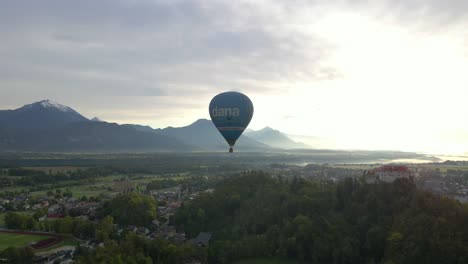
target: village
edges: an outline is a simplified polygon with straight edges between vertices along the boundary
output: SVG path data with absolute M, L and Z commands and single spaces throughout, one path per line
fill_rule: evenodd
M 36 263 L 71 263 L 77 248 L 84 248 L 91 251 L 104 246 L 104 241 L 94 238 L 82 238 L 74 236 L 61 237 L 60 229 L 52 227 L 57 220 L 68 218 L 85 222 L 99 223 L 98 211 L 107 201 L 124 194 L 135 193 L 141 193 L 154 199 L 157 203 L 157 211 L 156 216 L 149 225 L 123 225 L 113 224 L 113 229 L 118 237 L 130 233 L 149 239 L 162 239 L 178 245 L 188 243 L 201 247 L 208 247 L 212 234 L 208 232 L 200 232 L 196 237 L 188 237 L 183 230 L 177 230 L 176 226 L 172 225 L 170 219 L 184 203 L 187 203 L 204 193 L 213 193 L 213 188 L 198 189 L 179 185 L 163 189 L 149 190 L 133 181 L 128 179 L 115 181 L 111 186 L 112 192 L 95 197 L 76 197 L 67 189 L 48 190 L 45 196 L 33 196 L 26 192 L 20 193 L 3 193 L 0 197 L 0 216 L 4 216 L 10 212 L 17 212 L 31 216 L 32 220 L 23 224 L 19 229 L 24 232 L 34 235 L 46 233 L 51 236 L 60 236 L 52 243 L 57 243 L 36 253 Z M 381 182 L 392 182 L 399 178 L 411 178 L 418 187 L 436 194 L 451 197 L 463 203 L 468 202 L 468 185 L 465 179 L 468 171 L 454 166 L 448 168 L 441 165 L 413 164 L 409 165 L 391 164 L 374 165 L 360 164 L 349 165 L 309 164 L 305 166 L 273 164 L 263 169 L 274 177 L 302 177 L 336 182 L 348 177 L 363 179 L 368 183 Z M 0 222 L 1 231 L 8 232 L 12 229 L 5 229 L 6 223 Z M 43 248 L 43 244 L 37 243 L 30 246 Z M 69 242 L 63 244 L 64 239 Z
M 105 200 L 92 197 L 85 199 L 79 199 L 75 198 L 70 195 L 56 195 L 63 192 L 58 190 L 49 196 L 39 197 L 32 197 L 27 194 L 0 197 L 0 213 L 17 212 L 26 213 L 37 217 L 37 221 L 38 225 L 67 217 L 80 220 L 97 222 L 97 210 L 102 207 Z M 188 189 L 182 192 L 180 187 L 173 188 L 157 191 L 150 191 L 148 194 L 157 201 L 158 205 L 157 210 L 157 217 L 147 226 L 137 226 L 131 225 L 125 226 L 114 224 L 114 228 L 118 237 L 129 232 L 148 239 L 163 239 L 176 244 L 190 243 L 202 247 L 208 246 L 211 238 L 211 234 L 206 232 L 202 232 L 195 238 L 189 239 L 184 232 L 178 232 L 175 226 L 169 224 L 169 219 L 180 207 L 184 201 L 189 201 L 195 198 L 201 193 L 205 192 L 209 193 L 215 190 L 211 189 L 189 193 Z M 90 250 L 104 246 L 104 242 L 94 239 L 82 240 L 84 239 L 73 238 L 76 242 L 74 246 L 68 245 L 56 248 L 54 246 L 51 251 L 37 253 L 36 263 L 71 263 L 78 246 Z M 137 185 L 129 181 L 120 181 L 113 184 L 114 195 L 109 195 L 105 198 L 110 199 L 119 194 L 125 194 L 138 191 Z M 20 231 L 22 232 L 26 231 L 32 234 L 44 234 L 44 232 L 26 228 Z M 0 232 L 4 231 L 7 232 L 12 231 L 4 228 L 0 225 Z M 56 234 L 51 229 L 48 234 Z
M 406 178 L 411 178 L 419 188 L 436 194 L 450 197 L 464 203 L 468 203 L 468 168 L 464 162 L 452 162 L 448 161 L 443 163 L 413 164 L 308 164 L 304 166 L 277 164 L 272 165 L 266 170 L 273 175 L 291 177 L 297 176 L 307 178 L 325 180 L 329 180 L 335 182 L 342 180 L 348 177 L 355 178 L 363 178 L 367 183 L 382 182 L 386 182 L 390 183 L 401 177 Z

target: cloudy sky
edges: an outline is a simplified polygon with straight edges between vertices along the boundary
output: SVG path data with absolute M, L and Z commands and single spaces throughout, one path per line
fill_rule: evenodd
M 16 108 L 25 104 L 48 98 L 70 106 L 90 118 L 96 116 L 109 122 L 145 124 L 158 127 L 187 125 L 199 118 L 208 118 L 207 106 L 212 97 L 221 91 L 234 90 L 246 93 L 254 101 L 255 113 L 251 127 L 257 130 L 267 125 L 291 134 L 307 135 L 323 138 L 330 148 L 375 149 L 393 149 L 443 153 L 468 153 L 468 0 L 391 0 L 383 1 L 277 0 L 234 1 L 126 0 L 35 1 L 7 0 L 0 3 L 0 109 Z

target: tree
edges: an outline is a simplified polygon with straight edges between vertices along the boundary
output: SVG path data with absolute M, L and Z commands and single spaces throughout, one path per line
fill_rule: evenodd
M 113 199 L 109 202 L 105 204 L 100 213 L 103 216 L 111 215 L 116 222 L 117 223 L 123 225 L 149 226 L 156 217 L 156 212 L 157 204 L 155 199 L 150 196 L 133 193 L 120 195 Z
M 74 236 L 83 239 L 95 238 L 96 229 L 95 225 L 93 222 L 80 220 L 76 220 L 74 223 L 73 234 Z
M 25 214 L 19 213 L 10 212 L 5 215 L 4 221 L 8 229 L 10 229 L 31 230 L 35 228 L 37 222 L 36 221 L 33 217 Z
M 65 216 L 67 217 L 61 219 L 57 219 L 53 224 L 54 224 L 54 231 L 58 233 L 70 234 L 73 233 L 74 227 L 74 222 L 72 217 L 68 216 Z
M 34 250 L 30 247 L 22 247 L 18 248 L 10 247 L 1 252 L 0 257 L 0 258 L 4 258 L 8 260 L 8 263 L 12 263 L 23 264 L 31 263 L 33 262 L 34 254 Z
M 102 263 L 106 264 L 121 263 L 141 264 L 160 263 L 190 263 L 198 261 L 204 262 L 205 256 L 203 249 L 191 244 L 175 245 L 165 240 L 158 239 L 152 240 L 140 237 L 133 233 L 129 233 L 120 241 L 110 240 L 105 243 L 104 247 L 99 247 L 95 250 L 91 252 L 81 249 L 77 250 L 79 254 L 76 259 L 76 264 L 87 263 Z
M 72 190 L 66 189 L 64 193 L 63 191 L 63 196 L 66 197 L 71 198 L 73 195 L 71 191 Z
M 183 230 L 191 237 L 197 236 L 199 232 L 212 232 L 213 236 L 208 249 L 208 258 L 210 263 L 234 262 L 240 258 L 263 257 L 281 257 L 308 263 L 468 263 L 468 245 L 466 241 L 468 234 L 468 207 L 451 199 L 434 195 L 418 190 L 412 181 L 407 179 L 400 179 L 392 183 L 380 183 L 370 184 L 350 178 L 336 183 L 324 182 L 293 178 L 288 181 L 282 181 L 258 172 L 253 172 L 245 175 L 230 178 L 221 183 L 212 194 L 203 194 L 181 207 L 171 219 L 179 230 Z
M 98 225 L 96 229 L 96 239 L 100 240 L 101 241 L 105 241 L 109 240 L 112 236 L 114 231 L 114 220 L 112 216 L 106 216 Z

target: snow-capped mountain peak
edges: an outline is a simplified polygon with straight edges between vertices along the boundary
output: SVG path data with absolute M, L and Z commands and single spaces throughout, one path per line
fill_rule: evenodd
M 48 99 L 38 102 L 39 105 L 45 108 L 51 108 L 56 109 L 63 112 L 71 112 L 73 111 L 70 107 L 63 105 L 51 100 Z
M 4 118 L 4 121 L 12 122 L 15 123 L 15 127 L 25 130 L 32 129 L 51 129 L 75 122 L 85 122 L 89 120 L 71 108 L 51 100 L 43 100 L 30 104 L 24 105 L 23 107 L 13 110 L 8 114 L 8 118 Z

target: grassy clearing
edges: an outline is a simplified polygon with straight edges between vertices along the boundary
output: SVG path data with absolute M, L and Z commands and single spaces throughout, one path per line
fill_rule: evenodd
M 468 171 L 468 166 L 464 166 L 448 165 L 428 165 L 430 166 L 429 168 L 435 169 L 439 169 L 440 171 L 445 173 L 449 170 L 453 170 Z
M 123 174 L 111 175 L 103 177 L 99 177 L 92 179 L 92 182 L 87 182 L 83 184 L 86 181 L 61 181 L 56 183 L 59 185 L 66 186 L 59 189 L 68 189 L 73 193 L 73 197 L 78 198 L 85 196 L 89 197 L 92 196 L 98 196 L 101 194 L 111 194 L 115 193 L 112 189 L 114 182 L 126 178 L 131 182 L 135 183 L 139 186 L 144 186 L 150 182 L 157 180 L 162 180 L 168 178 L 176 180 L 182 180 L 191 177 L 191 175 L 188 171 L 184 173 L 172 174 L 137 174 L 127 175 Z M 48 190 L 55 191 L 56 188 L 51 188 L 51 185 L 44 185 L 40 191 L 31 192 L 31 196 L 38 197 L 45 196 Z M 29 187 L 17 186 L 3 188 L 2 191 L 28 191 Z M 70 169 L 75 167 L 60 167 Z M 43 167 L 43 169 L 49 169 L 49 167 Z M 26 167 L 29 168 L 37 168 L 35 167 Z
M 14 247 L 20 247 L 28 245 L 35 242 L 38 242 L 45 239 L 49 238 L 49 236 L 43 235 L 34 235 L 24 234 L 4 233 L 0 232 L 0 251 L 1 251 L 11 246 Z

